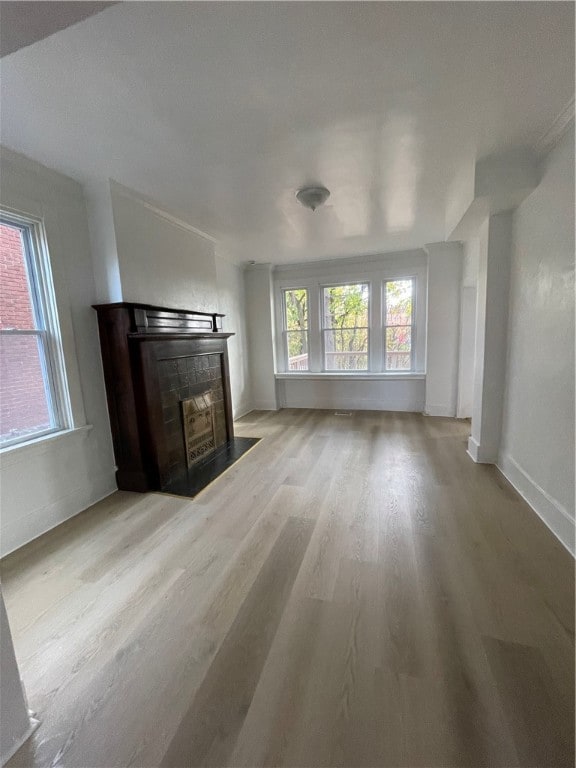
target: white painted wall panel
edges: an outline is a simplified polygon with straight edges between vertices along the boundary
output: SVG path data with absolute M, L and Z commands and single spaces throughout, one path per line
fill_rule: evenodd
M 307 408 L 361 410 L 374 410 L 420 412 L 424 410 L 425 390 L 425 380 L 421 378 L 390 381 L 311 380 L 279 380 L 280 399 L 282 407 L 297 408 Z
M 216 268 L 218 295 L 218 311 L 227 315 L 223 320 L 223 330 L 235 333 L 228 341 L 231 387 L 234 417 L 237 418 L 252 409 L 252 397 L 248 351 L 247 323 L 245 310 L 246 302 L 243 270 L 237 265 L 217 256 L 216 261 Z
M 275 377 L 275 343 L 274 306 L 271 269 L 269 265 L 259 265 L 245 270 L 246 318 L 249 342 L 249 356 L 253 402 L 253 407 L 258 410 L 276 410 L 278 406 Z
M 214 245 L 212 241 L 202 237 L 155 212 L 137 199 L 121 193 L 112 187 L 112 198 L 119 268 L 121 279 L 123 300 L 179 308 L 211 312 L 217 306 L 218 298 Z
M 463 253 L 461 243 L 446 242 L 426 245 L 428 253 L 428 278 L 427 282 L 428 298 L 426 361 L 426 413 L 433 416 L 455 417 L 457 402 L 460 323 L 460 300 Z
M 575 425 L 574 356 L 574 133 L 573 128 L 543 162 L 541 184 L 520 206 L 514 214 L 506 395 L 499 464 L 568 547 L 574 548 L 574 517 L 575 463 L 574 430 Z

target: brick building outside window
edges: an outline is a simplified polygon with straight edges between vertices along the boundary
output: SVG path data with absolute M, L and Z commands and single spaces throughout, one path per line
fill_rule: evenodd
M 57 431 L 65 427 L 65 420 L 58 399 L 59 335 L 49 321 L 51 289 L 51 280 L 46 280 L 45 266 L 41 263 L 37 240 L 38 232 L 33 223 L 2 215 L 0 222 L 0 445 L 4 447 Z

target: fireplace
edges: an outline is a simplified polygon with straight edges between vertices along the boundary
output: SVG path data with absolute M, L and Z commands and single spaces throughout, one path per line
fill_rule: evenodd
M 116 479 L 119 489 L 137 491 L 163 491 L 193 496 L 257 441 L 249 438 L 234 438 L 227 347 L 227 339 L 234 334 L 222 332 L 221 321 L 223 315 L 162 308 L 141 304 L 117 303 L 94 306 L 97 312 L 108 403 L 117 467 Z

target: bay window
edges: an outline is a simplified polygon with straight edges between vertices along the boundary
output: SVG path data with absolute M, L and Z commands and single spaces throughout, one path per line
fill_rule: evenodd
M 425 368 L 426 342 L 427 265 L 425 255 L 411 254 L 405 257 L 383 259 L 366 257 L 356 269 L 351 260 L 341 264 L 336 261 L 306 265 L 289 265 L 278 267 L 275 279 L 276 291 L 277 352 L 278 378 L 354 379 L 423 377 Z

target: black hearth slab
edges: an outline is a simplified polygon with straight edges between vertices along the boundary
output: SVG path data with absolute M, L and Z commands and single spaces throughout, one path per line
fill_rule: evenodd
M 227 469 L 231 466 L 258 442 L 260 438 L 236 437 L 216 449 L 208 458 L 197 464 L 188 471 L 187 475 L 177 479 L 160 490 L 165 493 L 193 498 L 208 485 Z

